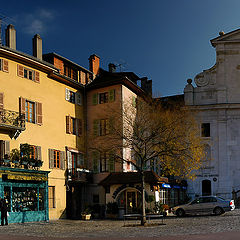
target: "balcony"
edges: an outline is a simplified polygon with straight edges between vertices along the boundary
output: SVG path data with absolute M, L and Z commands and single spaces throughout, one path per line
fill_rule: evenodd
M 19 114 L 19 112 L 3 109 L 1 110 L 0 111 L 0 130 L 4 130 L 10 132 L 11 132 L 12 136 L 11 137 L 17 138 L 20 133 L 25 130 L 25 122 L 24 115 Z
M 73 169 L 68 169 L 67 174 L 68 172 L 68 178 L 67 176 L 68 181 L 74 181 L 78 182 L 87 183 L 89 181 L 89 177 L 90 175 L 89 170 L 76 168 L 71 168 Z

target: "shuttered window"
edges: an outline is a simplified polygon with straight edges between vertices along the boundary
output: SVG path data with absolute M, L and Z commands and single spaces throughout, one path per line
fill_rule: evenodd
M 110 120 L 108 119 L 95 119 L 93 122 L 93 135 L 96 136 L 104 136 L 110 133 L 111 133 L 111 129 Z
M 55 208 L 55 186 L 49 186 L 48 189 L 48 196 L 49 208 Z
M 50 149 L 48 150 L 49 154 L 49 168 L 56 168 L 64 170 L 65 168 L 65 152 L 63 151 L 52 149 Z
M 9 72 L 9 66 L 8 61 L 4 59 L 0 59 L 0 70 L 4 72 Z
M 42 104 L 42 103 L 31 101 L 21 97 L 19 99 L 19 111 L 22 116 L 23 114 L 23 117 L 27 122 L 34 123 L 41 125 L 43 124 Z
M 112 89 L 107 92 L 94 93 L 92 96 L 92 103 L 93 105 L 102 104 L 110 102 L 114 102 L 115 100 L 115 89 Z
M 17 65 L 17 74 L 19 77 L 26 78 L 30 80 L 37 82 L 35 83 L 40 83 L 40 72 L 27 68 L 21 65 Z
M 4 109 L 3 98 L 3 93 L 0 93 L 0 112 Z
M 7 141 L 0 140 L 0 159 L 3 159 L 4 157 L 4 156 L 8 155 L 9 157 L 10 153 L 10 143 L 11 142 Z
M 66 116 L 66 133 L 72 134 L 74 135 L 81 136 L 83 133 L 83 123 L 81 119 L 70 117 L 72 116 Z

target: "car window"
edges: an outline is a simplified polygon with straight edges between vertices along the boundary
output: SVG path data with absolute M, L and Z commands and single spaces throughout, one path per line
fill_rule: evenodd
M 192 201 L 191 204 L 198 204 L 199 203 L 199 199 L 196 199 Z

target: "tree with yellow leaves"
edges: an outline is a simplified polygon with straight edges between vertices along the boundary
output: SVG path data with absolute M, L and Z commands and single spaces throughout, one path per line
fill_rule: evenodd
M 204 146 L 200 137 L 198 124 L 196 122 L 193 115 L 189 112 L 187 108 L 176 104 L 167 105 L 159 99 L 144 99 L 138 98 L 137 104 L 133 104 L 132 99 L 123 101 L 121 109 L 111 109 L 108 107 L 105 112 L 108 116 L 108 134 L 102 138 L 95 138 L 92 142 L 93 148 L 99 151 L 106 151 L 114 153 L 116 161 L 123 163 L 126 162 L 134 165 L 137 171 L 141 173 L 142 179 L 142 225 L 146 225 L 145 202 L 145 187 L 144 172 L 147 166 L 151 166 L 151 162 L 157 162 L 161 169 L 161 175 L 166 176 L 173 175 L 182 178 L 194 178 L 196 170 L 200 168 L 202 160 L 204 156 Z

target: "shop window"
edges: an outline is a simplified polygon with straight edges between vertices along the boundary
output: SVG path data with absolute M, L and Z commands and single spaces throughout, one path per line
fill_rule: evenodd
M 12 210 L 13 212 L 32 211 L 38 211 L 38 193 L 37 188 L 16 187 L 15 187 L 13 187 L 12 190 Z
M 39 211 L 45 210 L 45 189 L 43 188 L 39 188 Z
M 55 205 L 55 186 L 49 186 L 48 189 L 48 194 L 49 208 L 53 208 L 57 207 Z
M 201 126 L 201 136 L 204 137 L 210 137 L 210 123 L 202 123 Z

